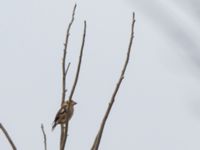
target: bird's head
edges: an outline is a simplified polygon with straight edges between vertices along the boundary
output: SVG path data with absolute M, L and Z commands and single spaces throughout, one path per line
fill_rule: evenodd
M 71 105 L 73 105 L 73 106 L 77 104 L 77 102 L 76 102 L 72 100 L 71 99 L 71 103 L 70 101 Z
M 77 104 L 75 101 L 71 100 L 72 101 L 68 100 L 64 102 L 63 105 L 64 106 L 73 106 Z

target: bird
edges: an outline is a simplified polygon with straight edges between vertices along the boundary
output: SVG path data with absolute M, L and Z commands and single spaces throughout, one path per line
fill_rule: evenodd
M 74 110 L 74 105 L 78 104 L 74 101 L 72 100 L 68 100 L 64 102 L 59 110 L 56 115 L 53 123 L 52 130 L 53 131 L 57 124 L 64 124 L 68 122 L 71 118 L 73 114 Z

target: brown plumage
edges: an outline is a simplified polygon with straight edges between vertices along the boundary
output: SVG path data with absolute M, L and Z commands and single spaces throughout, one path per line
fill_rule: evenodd
M 56 127 L 57 124 L 64 124 L 71 119 L 72 116 L 74 111 L 74 105 L 78 104 L 76 102 L 72 100 L 71 101 L 67 100 L 69 101 L 65 101 L 57 113 L 53 123 L 52 130 Z

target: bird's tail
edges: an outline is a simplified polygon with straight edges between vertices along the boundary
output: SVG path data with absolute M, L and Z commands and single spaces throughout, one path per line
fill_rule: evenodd
M 55 123 L 57 122 L 53 122 L 52 131 L 53 131 L 57 124 Z

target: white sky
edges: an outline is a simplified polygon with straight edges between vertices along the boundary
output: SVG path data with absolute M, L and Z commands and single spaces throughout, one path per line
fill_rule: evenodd
M 119 76 L 125 58 L 129 40 L 132 11 L 136 12 L 135 36 L 131 58 L 124 80 L 117 96 L 115 104 L 106 125 L 99 150 L 200 150 L 200 100 L 199 85 L 200 53 L 199 48 L 200 30 L 199 32 L 200 18 L 199 12 L 200 0 L 179 0 L 175 1 L 145 0 L 86 0 L 82 1 L 77 0 L 77 7 L 76 18 L 71 33 L 70 44 L 68 52 L 68 60 L 72 63 L 67 82 L 67 86 L 69 90 L 73 81 L 81 43 L 83 27 L 83 21 L 87 20 L 88 26 L 82 66 L 78 85 L 74 95 L 74 100 L 78 102 L 73 118 L 70 123 L 69 135 L 66 149 L 75 150 L 81 149 L 86 150 L 90 148 Z M 8 0 L 0 2 L 0 67 L 1 71 L 0 80 L 0 120 L 9 132 L 19 150 L 28 150 L 43 149 L 43 137 L 40 127 L 41 123 L 44 124 L 48 140 L 48 150 L 58 149 L 60 131 L 58 127 L 51 133 L 52 122 L 60 104 L 61 92 L 61 60 L 64 40 L 67 26 L 70 19 L 73 6 L 75 2 L 71 0 L 62 0 L 58 1 L 48 0 Z M 11 150 L 3 134 L 0 131 L 0 150 Z

